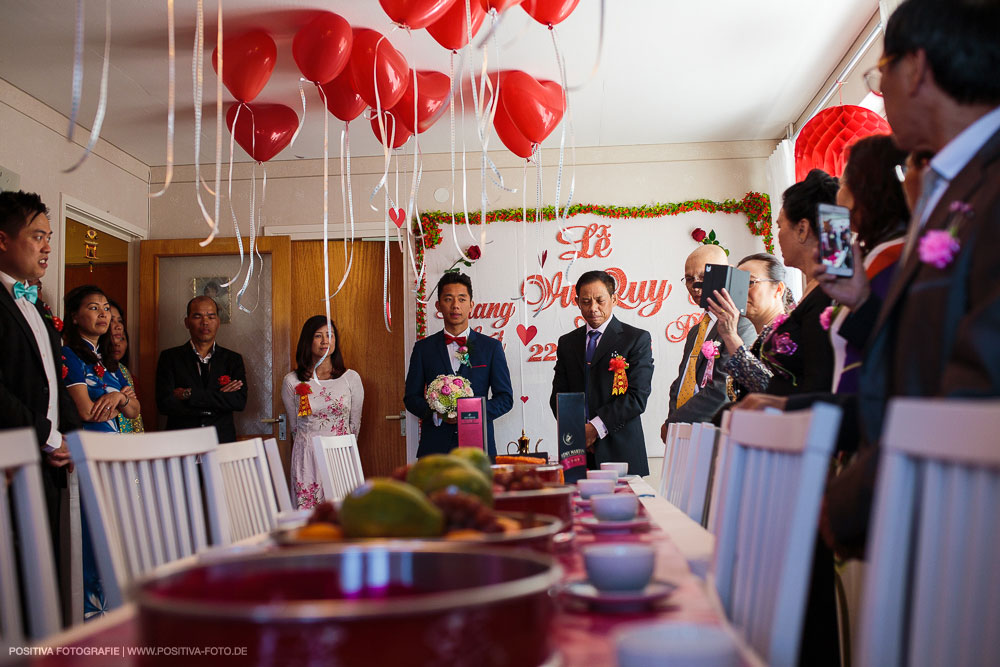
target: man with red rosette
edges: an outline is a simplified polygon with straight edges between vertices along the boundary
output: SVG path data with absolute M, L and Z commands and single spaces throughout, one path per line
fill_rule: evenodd
M 236 441 L 236 433 L 233 412 L 245 410 L 247 398 L 246 376 L 243 359 L 240 354 L 218 345 L 215 340 L 219 328 L 218 307 L 214 300 L 206 296 L 199 296 L 189 301 L 184 322 L 191 335 L 190 340 L 179 346 L 161 351 L 156 370 L 156 399 L 159 412 L 167 416 L 166 429 L 171 430 L 215 426 L 220 443 Z
M 581 275 L 576 285 L 576 299 L 586 324 L 559 338 L 550 405 L 556 415 L 557 394 L 567 392 L 585 392 L 587 399 L 587 422 L 585 426 L 588 469 L 596 469 L 604 462 L 628 462 L 628 474 L 647 475 L 649 470 L 641 420 L 651 389 L 653 363 L 650 333 L 622 322 L 611 315 L 617 301 L 615 280 L 605 271 L 590 271 Z
M 61 370 L 60 335 L 62 324 L 40 297 L 37 285 L 30 285 L 44 276 L 51 251 L 50 243 L 52 234 L 47 208 L 36 193 L 9 192 L 0 193 L 0 337 L 4 344 L 4 352 L 0 357 L 0 429 L 31 427 L 41 450 L 43 487 L 53 548 L 57 559 L 60 552 L 60 489 L 66 488 L 66 471 L 72 467 L 63 435 L 80 427 L 76 409 L 59 376 Z
M 444 319 L 444 330 L 416 342 L 411 355 L 405 382 L 404 404 L 409 412 L 421 419 L 421 429 L 417 458 L 434 453 L 446 453 L 458 445 L 457 419 L 443 419 L 431 409 L 425 397 L 425 387 L 440 375 L 458 375 L 470 380 L 475 397 L 486 397 L 488 455 L 494 460 L 496 452 L 493 421 L 512 409 L 513 393 L 509 372 L 502 345 L 499 341 L 471 329 L 468 321 L 474 305 L 471 279 L 462 273 L 449 271 L 444 274 L 437 284 L 438 299 L 435 306 Z

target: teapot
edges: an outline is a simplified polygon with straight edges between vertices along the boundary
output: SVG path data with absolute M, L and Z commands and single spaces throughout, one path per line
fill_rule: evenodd
M 540 437 L 535 444 L 533 452 L 529 450 L 531 443 L 530 438 L 526 436 L 525 432 L 522 428 L 522 436 L 515 441 L 511 441 L 507 443 L 507 452 L 509 456 L 511 454 L 510 449 L 510 445 L 516 445 L 517 449 L 516 455 L 525 456 L 533 454 L 539 454 L 547 456 L 547 454 L 538 450 L 539 447 L 543 440 Z

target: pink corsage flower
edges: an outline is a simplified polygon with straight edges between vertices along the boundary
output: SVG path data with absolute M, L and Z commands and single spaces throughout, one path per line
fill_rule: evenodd
M 793 355 L 797 350 L 797 343 L 795 343 L 787 332 L 783 332 L 773 338 L 773 346 L 775 351 L 780 354 L 787 355 Z
M 441 394 L 446 395 L 444 396 L 450 395 L 452 391 L 450 386 L 448 384 L 444 384 L 441 388 Z
M 919 242 L 918 251 L 921 261 L 941 269 L 945 268 L 954 258 L 961 247 L 952 230 L 930 230 L 923 235 Z M 956 204 L 962 204 L 962 202 L 953 202 L 952 207 Z
M 823 329 L 828 331 L 830 329 L 832 322 L 834 310 L 833 306 L 827 306 L 822 312 L 819 317 L 819 321 Z
M 702 346 L 701 351 L 702 355 L 710 359 L 719 356 L 719 343 L 714 341 L 706 341 Z

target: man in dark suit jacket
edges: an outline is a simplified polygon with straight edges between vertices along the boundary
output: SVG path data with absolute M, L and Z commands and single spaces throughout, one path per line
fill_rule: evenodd
M 729 357 L 726 346 L 722 342 L 714 315 L 706 311 L 698 325 L 692 327 L 688 333 L 677 376 L 671 385 L 669 393 L 668 418 L 661 428 L 661 439 L 665 441 L 667 423 L 694 423 L 711 421 L 720 408 L 729 401 L 726 389 L 728 376 L 722 368 Z M 705 264 L 728 264 L 728 257 L 719 245 L 702 245 L 690 254 L 685 263 L 685 285 L 693 301 L 700 304 Z M 708 360 L 701 352 L 702 345 L 708 341 L 718 342 L 720 355 L 713 363 L 711 381 L 702 386 L 702 380 L 707 368 Z M 752 322 L 742 315 L 738 321 L 737 333 L 748 347 L 753 343 L 757 334 Z
M 471 381 L 475 397 L 486 397 L 488 449 L 489 456 L 495 459 L 496 451 L 493 421 L 512 409 L 513 394 L 506 358 L 500 341 L 472 330 L 468 322 L 474 305 L 471 278 L 455 271 L 443 275 L 437 284 L 438 300 L 435 305 L 445 321 L 444 330 L 416 342 L 411 355 L 405 382 L 404 403 L 408 411 L 421 419 L 420 440 L 417 453 L 418 458 L 435 453 L 446 453 L 458 446 L 457 423 L 456 419 L 443 419 L 431 410 L 425 398 L 425 387 L 440 375 L 459 375 Z
M 820 525 L 825 538 L 846 556 L 863 554 L 878 464 L 878 444 L 888 401 L 895 396 L 946 397 L 1000 397 L 1000 78 L 1000 53 L 996 48 L 996 35 L 1000 33 L 1000 9 L 996 4 L 938 3 L 927 0 L 907 0 L 892 14 L 885 30 L 884 55 L 878 67 L 889 122 L 901 149 L 936 153 L 929 166 L 935 173 L 924 178 L 924 190 L 914 210 L 903 258 L 884 302 L 870 294 L 863 271 L 848 279 L 829 276 L 819 266 L 814 274 L 831 297 L 853 309 L 839 332 L 853 344 L 867 345 L 857 397 L 805 395 L 776 406 L 799 410 L 817 400 L 834 400 L 848 408 L 843 421 L 863 442 L 858 458 L 829 484 Z M 959 246 L 953 252 L 939 253 L 937 265 L 927 240 L 942 232 L 953 234 Z
M 191 340 L 181 345 L 161 352 L 156 371 L 156 396 L 159 412 L 167 416 L 166 430 L 215 426 L 220 444 L 235 441 L 237 435 L 232 413 L 245 409 L 247 398 L 246 376 L 242 355 L 218 345 L 215 340 L 219 325 L 217 304 L 209 296 L 198 296 L 188 303 L 185 324 L 191 334 Z
M 650 393 L 653 370 L 652 345 L 650 333 L 624 323 L 611 315 L 617 299 L 615 280 L 605 271 L 588 271 L 580 277 L 576 286 L 576 298 L 586 324 L 559 338 L 550 405 L 555 416 L 557 405 L 557 394 L 568 392 L 585 392 L 587 396 L 588 421 L 585 427 L 588 469 L 598 469 L 603 462 L 628 462 L 629 474 L 648 475 L 649 471 L 641 419 Z M 609 368 L 615 356 L 622 358 L 629 367 L 624 371 L 628 386 L 620 394 L 614 387 L 615 372 Z
M 70 460 L 63 435 L 80 427 L 79 417 L 59 374 L 62 368 L 60 335 L 61 323 L 38 295 L 38 288 L 27 284 L 44 276 L 50 253 L 51 228 L 46 208 L 37 194 L 20 192 L 3 192 L 0 196 L 0 334 L 4 350 L 0 357 L 0 428 L 32 427 L 42 454 L 42 480 L 53 548 L 57 558 L 60 552 L 60 489 L 66 488 L 66 473 Z

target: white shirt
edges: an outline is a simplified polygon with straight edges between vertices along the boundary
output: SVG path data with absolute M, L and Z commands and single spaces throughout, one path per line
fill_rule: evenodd
M 62 436 L 59 431 L 58 392 L 56 369 L 52 353 L 51 341 L 44 320 L 32 303 L 24 298 L 14 300 L 28 324 L 34 336 L 42 361 L 44 370 L 48 384 L 48 406 L 46 417 L 52 423 L 52 428 L 45 443 L 39 443 L 44 452 L 57 450 L 62 444 Z M 13 299 L 13 287 L 17 280 L 5 273 L 0 272 L 0 280 Z
M 951 182 L 982 148 L 986 143 L 1000 128 L 1000 105 L 967 127 L 935 155 L 929 164 L 929 168 L 934 170 L 940 176 L 933 191 L 929 195 L 917 221 L 918 225 L 909 232 L 914 235 L 923 227 Z
M 586 327 L 585 344 L 585 353 L 590 340 L 590 333 L 596 330 L 599 334 L 596 338 L 594 345 L 595 352 L 611 320 L 610 316 L 601 326 L 595 329 L 588 324 Z M 607 436 L 609 431 L 600 416 L 596 416 L 588 422 L 597 430 L 599 440 Z
M 461 362 L 457 354 L 459 346 L 456 342 L 450 342 L 446 346 L 453 373 L 457 373 L 460 367 Z M 460 334 L 456 337 L 465 337 L 468 345 L 468 338 L 471 333 L 471 326 L 467 326 L 467 328 Z M 446 330 L 445 335 L 450 335 Z

